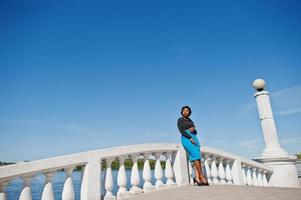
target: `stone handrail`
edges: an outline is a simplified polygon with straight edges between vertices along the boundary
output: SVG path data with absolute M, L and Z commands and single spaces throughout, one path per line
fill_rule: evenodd
M 10 165 L 2 166 L 0 168 L 0 180 L 5 179 L 11 179 L 25 175 L 33 173 L 35 174 L 41 172 L 48 170 L 57 170 L 62 169 L 68 167 L 73 167 L 87 164 L 90 161 L 94 159 L 99 159 L 109 157 L 116 157 L 124 155 L 128 155 L 138 153 L 150 152 L 155 151 L 163 151 L 161 152 L 170 151 L 174 151 L 178 149 L 178 145 L 173 143 L 156 143 L 152 144 L 146 144 L 130 145 L 117 147 L 113 147 L 101 149 L 72 154 L 60 156 L 44 159 Z
M 240 185 L 259 186 L 271 186 L 268 182 L 268 178 L 272 176 L 273 170 L 269 167 L 256 161 L 249 159 L 217 149 L 208 147 L 201 147 L 202 155 L 202 159 L 204 163 L 204 171 L 209 182 L 213 184 L 226 184 L 224 183 Z
M 119 199 L 144 192 L 149 192 L 192 183 L 191 178 L 193 170 L 191 165 L 188 161 L 186 152 L 182 145 L 174 143 L 153 143 L 147 144 L 131 145 L 107 148 L 62 156 L 4 166 L 0 167 L 0 200 L 6 199 L 5 187 L 9 182 L 15 178 L 21 177 L 24 182 L 23 189 L 20 195 L 20 199 L 25 200 L 31 200 L 31 180 L 33 176 L 39 173 L 44 173 L 46 178 L 41 200 L 54 199 L 52 180 L 57 170 L 64 169 L 67 175 L 64 186 L 62 195 L 62 199 L 74 199 L 74 192 L 72 178 L 72 171 L 77 166 L 83 166 L 81 188 L 81 199 L 85 200 L 111 199 Z M 201 147 L 204 172 L 207 177 L 210 184 L 227 184 L 268 186 L 268 177 L 272 174 L 272 170 L 264 165 L 252 160 L 248 159 L 216 149 L 207 147 Z M 111 193 L 114 185 L 111 166 L 112 162 L 116 157 L 120 161 L 117 178 L 118 192 L 115 194 Z M 127 190 L 127 179 L 125 171 L 124 160 L 129 157 L 133 162 L 130 179 L 131 189 Z M 140 179 L 137 162 L 139 157 L 144 157 L 143 174 L 143 188 L 139 188 Z M 149 159 L 156 160 L 154 175 L 156 182 L 153 186 L 151 182 L 152 176 L 149 161 Z M 160 163 L 163 157 L 166 161 L 164 173 Z M 106 162 L 107 167 L 105 172 L 102 171 L 102 161 Z M 101 173 L 105 173 L 105 179 L 104 184 L 100 179 Z M 105 187 L 105 194 L 101 194 L 101 187 Z M 163 175 L 165 175 L 167 182 L 163 183 Z

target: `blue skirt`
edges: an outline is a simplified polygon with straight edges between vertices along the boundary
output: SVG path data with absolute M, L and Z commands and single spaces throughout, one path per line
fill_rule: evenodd
M 199 141 L 196 135 L 192 133 L 188 130 L 186 130 L 186 134 L 187 132 L 193 139 L 196 143 L 197 144 L 194 144 L 187 138 L 182 135 L 181 138 L 181 142 L 183 146 L 188 154 L 188 160 L 191 161 L 197 160 L 202 158 L 201 157 L 200 146 Z

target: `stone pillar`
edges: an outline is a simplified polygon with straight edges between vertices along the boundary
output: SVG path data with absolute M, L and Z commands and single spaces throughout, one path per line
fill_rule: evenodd
M 273 173 L 269 180 L 269 184 L 273 186 L 286 187 L 300 187 L 297 174 L 296 163 L 297 157 L 288 155 L 288 153 L 281 147 L 279 142 L 278 137 L 277 131 L 273 116 L 269 95 L 269 92 L 264 90 L 265 85 L 265 81 L 261 79 L 256 79 L 253 83 L 254 88 L 258 91 L 253 95 L 256 99 L 259 115 L 261 125 L 264 139 L 265 143 L 265 147 L 262 153 L 261 157 L 254 159 L 267 165 L 273 169 Z
M 288 153 L 284 151 L 281 147 L 279 143 L 277 132 L 273 116 L 271 105 L 270 103 L 269 92 L 263 90 L 265 84 L 264 80 L 260 79 L 256 79 L 253 84 L 257 91 L 254 95 L 256 99 L 257 105 L 258 108 L 260 121 L 263 133 L 265 144 L 265 148 L 262 153 L 262 157 L 284 157 L 288 156 Z
M 179 148 L 176 154 L 174 161 L 173 170 L 174 170 L 175 178 L 177 185 L 187 185 L 190 183 L 189 178 L 189 173 L 188 169 L 189 165 L 187 158 L 186 152 L 182 144 L 178 144 Z

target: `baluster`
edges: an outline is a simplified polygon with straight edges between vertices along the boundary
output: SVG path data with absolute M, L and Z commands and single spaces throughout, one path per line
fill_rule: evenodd
M 263 183 L 262 178 L 263 180 L 262 175 L 262 171 L 260 168 L 258 171 L 257 181 L 258 179 L 258 184 L 259 186 L 263 186 Z
M 91 155 L 90 157 L 89 155 L 89 160 L 85 165 L 84 169 L 82 172 L 82 182 L 80 190 L 80 199 L 83 200 L 90 200 L 94 199 L 94 200 L 99 198 L 102 197 L 102 172 L 102 158 L 99 158 L 99 155 Z
M 23 188 L 19 198 L 19 200 L 30 200 L 32 199 L 31 188 L 31 184 L 32 176 L 23 176 L 22 178 L 24 183 L 23 186 Z
M 140 156 L 136 155 L 131 155 L 133 156 L 130 156 L 132 160 L 133 164 L 131 174 L 131 182 L 132 188 L 131 186 L 130 193 L 131 195 L 135 195 L 141 193 L 143 193 L 143 188 L 142 190 L 139 186 L 140 182 L 140 177 L 139 173 L 138 164 L 137 165 L 138 157 Z
M 266 175 L 267 171 L 265 169 L 263 172 L 263 186 L 269 186 Z
M 258 186 L 257 174 L 256 173 L 256 169 L 254 166 L 253 171 L 252 177 L 253 179 L 252 178 L 253 186 Z
M 114 180 L 113 178 L 111 165 L 114 159 L 115 158 L 108 158 L 104 160 L 106 160 L 106 169 L 105 184 L 105 188 L 106 192 L 104 198 L 104 200 L 115 200 L 116 198 L 115 194 L 114 196 L 112 192 L 114 185 Z
M 72 168 L 65 168 L 66 174 L 66 178 L 63 189 L 62 196 L 62 200 L 74 200 L 75 196 L 74 188 L 72 178 L 72 172 L 74 169 L 74 167 L 70 167 Z
M 251 170 L 251 166 L 247 166 L 247 185 L 251 186 L 253 184 L 252 179 Z
M 165 174 L 165 175 L 167 179 L 166 184 L 168 187 L 175 186 L 176 184 L 173 179 L 174 177 L 173 166 L 172 168 L 171 160 L 170 155 L 171 157 L 171 152 L 166 154 L 165 155 L 166 159 Z
M 81 180 L 80 178 L 81 182 L 80 184 L 82 185 L 83 183 L 84 173 L 86 166 L 87 165 L 81 165 Z
M 117 179 L 117 183 L 119 187 L 117 194 L 117 199 L 119 198 L 128 197 L 130 195 L 126 188 L 127 186 L 127 178 L 124 164 L 125 158 L 126 157 L 119 157 L 119 167 Z
M 46 172 L 44 173 L 46 177 L 45 185 L 43 191 L 41 200 L 54 200 L 54 193 L 53 189 L 52 180 L 55 174 L 55 171 L 49 171 L 51 172 Z
M 233 182 L 232 174 L 230 166 L 230 162 L 231 162 L 228 158 L 226 161 L 227 165 L 226 163 L 226 174 L 227 184 L 233 184 L 233 183 L 232 180 Z
M 242 166 L 241 171 L 244 185 L 247 185 L 247 180 L 246 173 L 246 169 L 245 171 L 246 165 L 244 164 L 240 165 Z
M 163 171 L 161 166 L 160 157 L 161 153 L 160 152 L 156 152 L 155 154 L 154 152 L 154 155 L 156 159 L 155 168 L 154 175 L 156 179 L 156 181 L 155 186 L 156 190 L 160 190 L 160 189 L 164 188 L 165 185 L 164 185 L 162 181 L 163 175 Z
M 193 169 L 192 164 L 189 160 L 188 162 L 189 172 L 190 179 L 190 183 L 193 184 L 194 183 L 193 180 L 193 176 L 192 178 Z
M 174 151 L 170 152 L 171 163 L 173 167 L 174 166 L 174 162 L 177 154 L 177 151 Z
M 205 177 L 206 177 L 206 171 L 205 173 L 206 169 L 204 164 L 205 160 L 204 154 L 201 153 L 201 157 L 200 162 L 202 172 Z
M 216 163 L 216 159 L 214 155 L 212 158 L 211 171 L 211 172 L 213 179 L 213 183 L 215 184 L 219 184 L 218 175 L 218 171 Z
M 206 155 L 205 154 L 205 159 L 204 163 L 206 174 L 205 172 L 207 179 L 208 183 L 211 184 L 212 182 L 211 172 L 209 164 L 209 160 L 210 156 Z
M 155 186 L 151 183 L 152 173 L 151 175 L 151 170 L 149 162 L 149 159 L 150 153 L 145 153 L 143 154 L 144 156 L 143 176 L 144 182 L 143 188 L 144 192 L 148 192 L 153 191 L 155 190 Z
M 5 189 L 9 182 L 8 180 L 1 180 L 0 183 L 0 200 L 6 200 L 7 198 L 5 191 Z
M 221 185 L 222 184 L 225 184 L 226 183 L 225 178 L 225 169 L 223 165 L 223 158 L 220 158 L 218 168 L 218 172 L 220 180 Z

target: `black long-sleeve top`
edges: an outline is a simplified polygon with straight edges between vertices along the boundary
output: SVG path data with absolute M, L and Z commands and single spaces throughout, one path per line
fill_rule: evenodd
M 177 125 L 180 132 L 183 136 L 189 139 L 192 138 L 186 131 L 190 131 L 188 130 L 186 130 L 192 127 L 196 127 L 195 126 L 193 122 L 190 118 L 186 119 L 183 117 L 179 117 L 178 120 Z M 192 131 L 191 133 L 196 135 L 197 133 L 196 129 L 193 133 Z

